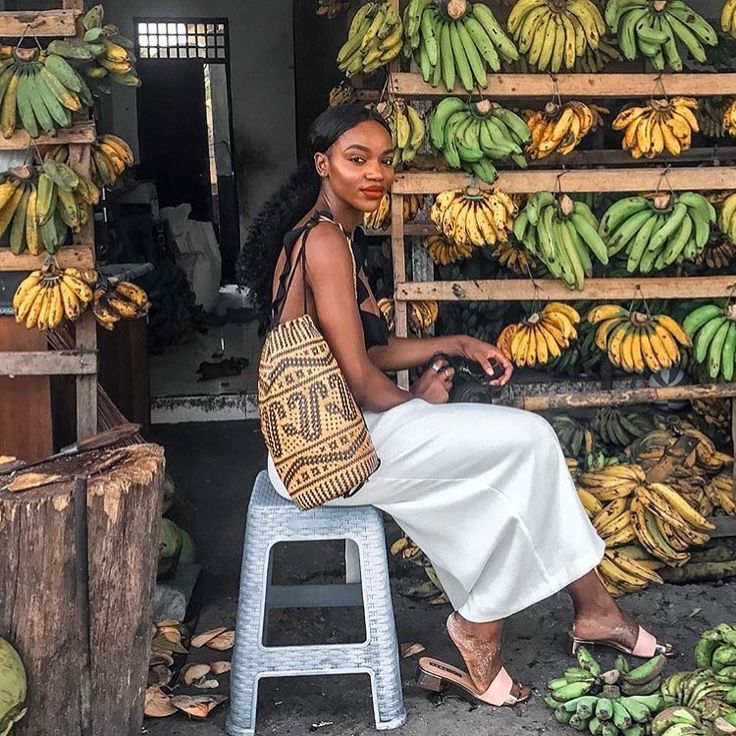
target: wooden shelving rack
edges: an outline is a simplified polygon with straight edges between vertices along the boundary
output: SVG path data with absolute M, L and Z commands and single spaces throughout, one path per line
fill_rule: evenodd
M 74 350 L 25 352 L 0 352 L 0 376 L 37 376 L 72 375 L 76 377 L 76 392 L 77 438 L 81 439 L 97 433 L 97 354 L 96 321 L 88 310 L 75 323 L 75 346 Z M 32 34 L 38 37 L 71 37 L 77 35 L 79 22 L 83 12 L 83 0 L 63 0 L 62 9 L 39 11 L 0 11 L 0 37 L 9 38 Z M 69 128 L 62 130 L 53 138 L 41 136 L 35 140 L 36 145 L 69 144 L 70 154 L 69 165 L 83 175 L 89 177 L 91 148 L 96 136 L 94 121 L 79 121 Z M 93 217 L 91 211 L 88 222 L 75 237 L 72 245 L 61 248 L 56 255 L 60 266 L 90 269 L 95 267 L 95 249 Z M 0 248 L 0 271 L 29 271 L 40 267 L 44 256 L 33 256 L 27 253 L 19 256 L 12 254 L 8 248 Z M 0 151 L 26 151 L 31 139 L 25 131 L 19 130 L 9 139 L 0 138 Z
M 410 194 L 436 194 L 447 189 L 460 188 L 471 182 L 471 176 L 460 171 L 420 171 L 397 174 L 391 194 L 390 236 L 394 278 L 394 322 L 397 337 L 408 336 L 407 302 L 419 300 L 459 301 L 567 300 L 573 299 L 606 300 L 644 298 L 692 298 L 729 296 L 736 285 L 736 276 L 661 278 L 614 278 L 586 279 L 583 291 L 570 291 L 560 280 L 533 280 L 528 279 L 449 281 L 407 281 L 404 236 L 425 235 L 436 230 L 431 223 L 403 223 L 403 196 Z M 703 190 L 736 189 L 736 166 L 679 166 L 670 168 L 668 163 L 648 162 L 643 166 L 624 168 L 622 152 L 581 151 L 574 157 L 578 165 L 590 161 L 591 169 L 502 170 L 492 186 L 507 192 L 523 194 L 547 190 L 570 193 L 650 191 L 665 187 L 674 190 Z M 491 100 L 545 98 L 558 94 L 565 98 L 645 98 L 665 95 L 710 96 L 736 95 L 736 73 L 639 73 L 489 74 L 489 83 L 482 96 Z M 538 411 L 565 406 L 596 406 L 701 397 L 736 397 L 736 382 L 709 386 L 680 386 L 671 388 L 581 392 L 571 395 L 547 397 L 518 397 L 514 405 Z M 409 100 L 430 100 L 452 95 L 475 98 L 481 95 L 458 87 L 449 94 L 442 86 L 435 88 L 424 82 L 418 73 L 400 71 L 398 61 L 390 67 L 392 93 Z M 408 371 L 398 373 L 399 386 L 408 388 Z M 707 159 L 706 149 L 689 161 Z M 401 10 L 403 0 L 389 0 Z M 736 445 L 736 410 L 734 414 L 734 436 Z

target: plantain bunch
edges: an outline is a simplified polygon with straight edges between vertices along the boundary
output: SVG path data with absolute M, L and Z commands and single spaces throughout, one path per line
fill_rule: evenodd
M 418 110 L 402 98 L 391 98 L 378 104 L 375 109 L 387 122 L 391 131 L 394 149 L 393 166 L 396 167 L 401 163 L 407 164 L 414 160 L 418 151 L 422 148 L 426 139 L 426 131 L 424 121 Z
M 549 101 L 542 111 L 525 110 L 526 122 L 531 131 L 532 137 L 527 149 L 532 159 L 541 159 L 553 153 L 567 155 L 575 149 L 586 135 L 596 128 L 596 116 L 591 108 L 586 104 L 576 100 L 561 104 Z

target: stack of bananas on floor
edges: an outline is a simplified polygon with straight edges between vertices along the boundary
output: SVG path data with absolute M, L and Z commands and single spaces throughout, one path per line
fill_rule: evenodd
M 500 265 L 515 273 L 526 276 L 538 267 L 536 258 L 511 234 L 507 242 L 498 242 L 491 251 L 491 255 L 499 261 Z
M 683 63 L 678 44 L 682 44 L 699 63 L 706 62 L 705 46 L 716 46 L 718 42 L 717 34 L 711 25 L 682 0 L 608 0 L 605 11 L 606 23 L 617 34 L 618 44 L 626 59 L 632 60 L 640 55 L 648 59 L 656 70 L 662 71 L 668 64 L 673 71 L 682 71 Z
M 680 346 L 688 347 L 692 344 L 688 334 L 679 323 L 667 314 L 649 314 L 630 310 L 619 304 L 601 304 L 592 308 L 587 315 L 587 321 L 598 326 L 596 333 L 596 345 L 601 351 L 605 352 L 613 365 L 629 373 L 643 373 L 647 368 L 655 373 L 679 364 L 681 358 Z
M 390 223 L 391 209 L 391 201 L 390 194 L 386 193 L 383 197 L 377 209 L 373 213 L 364 213 L 364 225 L 367 229 L 374 230 L 382 230 L 387 228 Z M 418 194 L 409 194 L 402 197 L 403 218 L 404 222 L 412 221 L 424 205 L 425 196 Z
M 150 304 L 146 292 L 140 287 L 132 283 L 110 279 L 104 279 L 95 286 L 92 309 L 97 322 L 107 330 L 113 330 L 116 323 L 123 318 L 136 319 L 147 315 L 150 308 Z
M 506 194 L 499 190 L 482 190 L 472 187 L 462 189 L 445 191 L 437 195 L 430 211 L 430 219 L 446 237 L 461 246 L 469 244 L 479 247 L 507 241 L 518 210 L 514 201 Z
M 592 276 L 592 262 L 589 251 L 604 265 L 608 263 L 608 251 L 605 243 L 598 233 L 598 222 L 592 211 L 585 203 L 573 200 L 567 195 L 556 196 L 550 192 L 541 192 L 531 196 L 514 224 L 514 236 L 540 259 L 555 278 L 560 278 L 572 289 L 583 289 L 585 276 Z
M 723 119 L 726 131 L 731 137 L 736 137 L 736 99 L 724 110 Z
M 337 60 L 339 69 L 349 77 L 359 73 L 371 74 L 398 56 L 403 44 L 403 24 L 397 8 L 391 3 L 368 2 L 360 7 L 353 19 L 349 28 L 347 40 L 338 53 Z
M 651 199 L 643 196 L 632 196 L 623 198 L 611 205 L 601 219 L 599 231 L 602 237 L 607 240 L 610 256 L 624 250 L 628 254 L 627 272 L 649 273 L 653 268 L 662 269 L 676 262 L 693 261 L 708 243 L 711 226 L 716 220 L 716 210 L 703 195 L 693 192 L 685 192 L 677 194 L 659 193 Z
M 584 454 L 592 453 L 595 448 L 595 438 L 593 432 L 587 427 L 579 421 L 570 416 L 564 415 L 557 415 L 552 418 L 551 423 L 557 435 L 564 453 L 566 457 L 572 457 L 576 458 Z
M 700 711 L 679 705 L 672 706 L 662 711 L 656 716 L 651 725 L 652 736 L 712 736 L 723 736 L 734 733 L 733 729 L 736 725 L 736 716 L 731 708 L 723 709 L 724 716 L 715 715 L 716 710 L 713 706 L 718 704 L 717 698 L 708 697 L 713 683 L 719 680 L 700 677 L 701 671 L 687 673 L 677 673 L 666 679 L 662 686 L 662 693 L 667 701 L 687 700 L 696 703 Z M 675 697 L 670 692 L 677 692 Z
M 736 243 L 736 193 L 733 193 L 724 200 L 718 214 L 718 226 L 722 233 L 731 241 Z
M 527 149 L 532 159 L 541 159 L 553 153 L 566 155 L 573 151 L 590 131 L 594 129 L 596 120 L 590 107 L 582 102 L 572 101 L 562 104 L 548 101 L 543 111 L 525 110 L 526 122 L 531 131 L 531 140 Z
M 518 0 L 509 15 L 507 26 L 521 53 L 525 55 L 530 65 L 540 71 L 558 72 L 563 69 L 573 70 L 578 59 L 584 56 L 589 49 L 596 50 L 606 30 L 605 22 L 596 4 L 590 0 Z
M 507 325 L 498 337 L 497 345 L 512 361 L 518 367 L 544 365 L 561 354 L 577 337 L 577 326 L 580 321 L 580 316 L 573 307 L 561 302 L 549 302 L 542 310 L 533 313 L 521 322 Z
M 721 29 L 733 38 L 736 38 L 736 0 L 725 0 L 721 15 Z
M 721 377 L 726 381 L 733 380 L 736 364 L 736 305 L 732 304 L 726 307 L 711 303 L 696 307 L 683 321 L 683 328 L 693 341 L 693 358 L 698 363 L 707 365 L 708 375 L 714 380 Z
M 485 88 L 488 82 L 487 75 L 488 67 L 495 72 L 500 71 L 502 59 L 509 62 L 519 58 L 518 51 L 487 5 L 467 0 L 410 0 L 404 15 L 405 35 L 404 53 L 408 57 L 414 54 L 424 80 L 436 87 L 442 82 L 449 93 L 453 91 L 457 79 L 469 93 L 477 86 Z
M 113 186 L 125 170 L 133 164 L 135 160 L 131 148 L 123 139 L 111 134 L 105 134 L 98 137 L 91 149 L 91 177 L 96 186 L 101 189 L 106 186 Z
M 84 106 L 91 107 L 95 103 L 87 84 L 65 59 L 56 54 L 42 51 L 38 48 L 27 49 L 16 47 L 9 50 L 9 56 L 0 55 L 0 127 L 5 138 L 10 138 L 18 127 L 22 126 L 33 139 L 43 133 L 54 136 L 60 128 L 70 127 L 72 120 L 71 113 L 80 111 Z M 10 48 L 3 46 L 3 52 Z
M 48 330 L 58 327 L 65 318 L 71 321 L 76 320 L 93 299 L 93 286 L 97 279 L 97 273 L 93 271 L 80 271 L 74 268 L 60 269 L 53 259 L 47 259 L 42 268 L 33 272 L 22 281 L 14 295 L 12 304 L 17 323 L 24 323 L 28 329 Z
M 635 440 L 651 431 L 654 427 L 650 417 L 646 414 L 638 412 L 625 413 L 614 407 L 606 407 L 598 410 L 593 418 L 592 427 L 604 443 L 612 446 L 625 447 Z
M 429 255 L 433 262 L 439 265 L 449 265 L 471 257 L 476 246 L 469 242 L 467 242 L 461 245 L 451 240 L 440 234 L 432 234 L 425 239 L 424 245 Z
M 354 104 L 357 100 L 356 92 L 351 82 L 347 79 L 343 79 L 334 87 L 330 90 L 328 103 L 330 107 L 334 107 L 347 104 Z
M 646 105 L 628 107 L 621 111 L 612 123 L 614 130 L 625 130 L 622 145 L 623 149 L 629 151 L 634 160 L 643 157 L 652 158 L 665 152 L 677 156 L 691 147 L 693 132 L 699 131 L 699 124 L 694 112 L 698 107 L 698 101 L 690 97 L 674 97 L 670 99 L 653 99 Z
M 699 104 L 695 112 L 701 132 L 706 136 L 716 138 L 725 137 L 727 130 L 727 124 L 726 113 L 731 103 L 732 98 L 725 98 L 717 96 L 715 97 L 703 98 L 699 100 Z M 734 122 L 736 123 L 736 116 Z M 736 131 L 736 124 L 734 130 Z
M 426 135 L 425 125 L 421 115 L 412 105 L 400 98 L 391 98 L 378 104 L 375 109 L 387 122 L 391 130 L 394 149 L 393 164 L 395 168 L 401 163 L 410 163 L 424 144 Z
M 326 15 L 330 19 L 336 17 L 339 13 L 348 8 L 350 4 L 350 0 L 318 0 L 318 6 L 316 12 L 317 16 Z
M 714 508 L 719 508 L 726 514 L 732 516 L 736 516 L 736 488 L 734 484 L 733 475 L 731 471 L 720 473 L 712 478 L 705 487 L 705 493 L 708 499 Z
M 554 711 L 555 718 L 560 722 L 582 732 L 588 732 L 593 736 L 647 736 L 651 733 L 649 725 L 665 705 L 665 701 L 658 692 L 666 662 L 664 655 L 658 655 L 632 668 L 623 656 L 617 656 L 615 668 L 604 672 L 602 667 L 585 646 L 577 650 L 577 666 L 567 668 L 561 677 L 555 678 L 547 683 L 548 693 L 544 698 L 545 703 Z
M 111 90 L 111 83 L 137 88 L 141 83 L 135 65 L 137 60 L 133 52 L 134 44 L 132 40 L 121 34 L 117 26 L 104 23 L 104 10 L 102 5 L 97 5 L 88 12 L 81 21 L 86 33 L 80 38 L 56 40 L 49 44 L 48 51 L 65 58 L 86 77 L 93 92 L 101 94 L 109 94 Z
M 705 248 L 694 260 L 697 265 L 704 266 L 711 269 L 720 270 L 724 269 L 729 266 L 736 258 L 736 244 L 728 239 L 717 241 L 712 241 L 707 244 Z
M 492 183 L 497 174 L 494 162 L 510 159 L 519 166 L 526 168 L 526 160 L 523 155 L 523 148 L 531 139 L 531 133 L 524 120 L 513 112 L 485 99 L 475 103 L 468 102 L 456 97 L 448 97 L 440 101 L 433 111 L 429 127 L 432 146 L 441 153 L 449 166 L 458 169 L 464 169 L 486 183 Z

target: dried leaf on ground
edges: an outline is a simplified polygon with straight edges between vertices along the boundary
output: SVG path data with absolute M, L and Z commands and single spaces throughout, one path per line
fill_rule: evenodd
M 213 674 L 218 675 L 231 671 L 231 663 L 225 660 L 210 662 L 210 667 Z
M 400 594 L 413 599 L 425 599 L 434 596 L 438 593 L 436 586 L 429 581 L 408 587 L 403 589 L 399 589 Z
M 214 708 L 227 701 L 227 696 L 213 695 L 192 696 L 186 695 L 176 696 L 171 699 L 171 704 L 191 717 L 197 719 L 205 719 Z
M 415 642 L 409 642 L 401 645 L 401 657 L 406 658 L 410 657 L 425 651 L 425 647 L 421 643 Z
M 153 717 L 166 717 L 174 714 L 177 710 L 172 703 L 172 699 L 162 691 L 160 686 L 154 685 L 147 688 L 145 696 L 145 701 L 144 712 L 146 716 Z
M 154 651 L 161 651 L 171 653 L 180 653 L 185 654 L 189 651 L 179 643 L 170 641 L 165 636 L 158 634 L 153 640 L 151 644 Z
M 190 664 L 182 671 L 181 678 L 185 685 L 190 686 L 210 672 L 210 666 L 207 664 Z
M 450 603 L 448 596 L 444 592 L 438 596 L 430 601 L 430 605 L 435 606 L 445 605 Z
M 63 480 L 64 476 L 51 474 L 35 473 L 25 473 L 14 478 L 7 487 L 7 490 L 14 492 L 19 492 L 37 488 Z
M 169 667 L 163 664 L 159 664 L 149 668 L 148 679 L 148 685 L 155 685 L 164 686 L 169 684 L 173 678 L 173 673 Z
M 182 636 L 181 632 L 177 629 L 172 627 L 166 627 L 159 630 L 159 635 L 162 636 L 169 641 L 177 644 L 181 644 Z
M 174 619 L 167 618 L 163 620 L 156 623 L 156 627 L 159 629 L 166 627 L 174 627 L 178 628 L 181 627 L 182 623 L 181 621 Z
M 174 664 L 174 659 L 169 653 L 165 652 L 151 652 L 149 659 L 149 667 L 153 668 L 158 665 L 164 665 L 171 668 Z
M 215 679 L 208 679 L 204 677 L 194 683 L 194 686 L 200 689 L 215 689 L 219 687 L 219 682 Z
M 234 646 L 235 636 L 234 630 L 227 630 L 207 642 L 206 647 L 219 651 L 225 651 L 230 649 Z
M 191 646 L 194 648 L 199 648 L 203 646 L 213 639 L 227 630 L 227 627 L 219 627 L 206 631 L 191 638 Z

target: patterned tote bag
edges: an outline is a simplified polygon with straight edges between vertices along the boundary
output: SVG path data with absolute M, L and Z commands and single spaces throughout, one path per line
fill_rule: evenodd
M 262 434 L 278 474 L 295 504 L 302 509 L 312 508 L 339 497 L 352 495 L 380 465 L 362 414 L 326 341 L 307 312 L 306 295 L 305 251 L 309 234 L 318 221 L 334 221 L 324 213 L 316 213 L 304 227 L 289 234 L 285 242 L 286 262 L 274 303 L 271 326 L 266 338 L 259 365 L 258 396 Z M 297 268 L 292 259 L 293 250 L 303 232 L 304 236 L 300 254 L 304 293 L 303 315 L 283 323 L 278 322 Z M 353 262 L 354 285 L 357 294 L 357 275 L 349 237 L 348 244 Z

